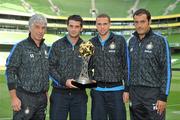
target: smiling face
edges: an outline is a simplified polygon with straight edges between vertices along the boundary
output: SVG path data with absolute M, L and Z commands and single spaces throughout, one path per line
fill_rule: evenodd
M 80 21 L 70 20 L 69 21 L 69 22 L 67 26 L 68 34 L 70 38 L 79 38 L 80 34 L 81 30 L 82 32 L 81 22 Z
M 36 22 L 34 23 L 33 23 L 29 30 L 31 34 L 31 38 L 36 42 L 41 42 L 44 36 L 46 30 L 46 26 L 45 25 L 41 23 Z
M 108 36 L 110 27 L 110 22 L 108 18 L 106 17 L 100 17 L 96 19 L 96 27 L 99 34 L 102 38 L 106 38 Z
M 145 14 L 138 14 L 140 15 L 135 15 L 134 18 L 134 25 L 136 30 L 139 35 L 140 38 L 143 38 L 145 35 L 150 29 L 151 20 L 150 22 L 147 18 L 147 15 Z

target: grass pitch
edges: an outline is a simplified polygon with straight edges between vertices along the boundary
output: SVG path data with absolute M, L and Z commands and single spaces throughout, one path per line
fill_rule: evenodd
M 180 116 L 180 83 L 180 71 L 173 71 L 172 79 L 171 84 L 171 88 L 169 97 L 167 107 L 167 111 L 166 120 L 179 120 Z M 0 71 L 0 120 L 11 120 L 12 118 L 12 113 L 10 105 L 10 99 L 7 87 L 4 73 L 5 73 L 4 71 Z M 89 88 L 87 91 L 89 97 L 88 104 L 88 109 L 87 120 L 91 120 L 90 113 L 91 104 L 91 100 L 89 94 Z M 45 120 L 49 120 L 48 118 L 49 114 L 47 110 L 47 119 Z M 129 117 L 128 108 L 127 106 L 128 119 L 129 120 Z M 51 91 L 50 89 L 49 93 Z

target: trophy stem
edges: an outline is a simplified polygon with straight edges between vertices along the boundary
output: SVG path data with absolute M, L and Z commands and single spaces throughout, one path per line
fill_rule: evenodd
M 83 63 L 82 66 L 81 72 L 79 76 L 78 82 L 83 83 L 81 84 L 91 83 L 90 79 L 89 81 L 88 72 L 88 64 L 90 57 L 91 56 L 85 56 L 87 57 L 82 56 Z

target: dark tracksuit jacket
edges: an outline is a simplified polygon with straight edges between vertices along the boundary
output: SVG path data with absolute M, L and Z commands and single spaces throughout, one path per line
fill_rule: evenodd
M 115 33 L 110 33 L 110 35 L 106 42 L 105 42 L 104 46 L 102 46 L 98 35 L 90 40 L 95 47 L 95 52 L 93 56 L 91 58 L 89 64 L 89 75 L 91 78 L 92 79 L 97 81 L 98 86 L 101 86 L 101 83 L 112 83 L 110 87 L 116 86 L 118 85 L 122 85 L 124 81 L 126 82 L 128 78 L 127 67 L 128 69 L 127 62 L 127 48 L 125 39 L 121 36 L 113 34 Z M 93 74 L 92 69 L 94 69 L 94 73 Z M 107 86 L 103 86 L 101 87 L 105 87 Z M 114 86 L 113 84 L 114 82 Z
M 24 90 L 31 93 L 47 92 L 49 87 L 49 78 L 48 74 L 49 70 L 48 53 L 48 48 L 44 43 L 44 42 L 41 43 L 40 48 L 37 47 L 31 37 L 29 36 L 28 38 L 22 41 L 15 45 L 11 51 L 6 63 L 6 68 L 7 66 L 6 72 L 7 82 L 9 90 L 15 89 L 19 89 Z
M 72 89 L 67 88 L 65 84 L 67 79 L 74 79 L 74 80 L 78 79 L 81 71 L 82 65 L 83 62 L 79 52 L 79 46 L 83 41 L 80 37 L 79 39 L 75 45 L 72 45 L 71 41 L 69 39 L 68 41 L 68 36 L 66 36 L 53 43 L 52 47 L 51 48 L 49 56 L 50 70 L 50 75 L 53 81 L 52 83 L 53 89 L 50 98 L 51 105 L 50 106 L 50 119 L 59 119 L 57 118 L 67 119 L 67 118 L 66 114 L 70 113 L 72 118 L 77 119 L 82 119 L 84 120 L 86 118 L 87 110 L 87 95 L 85 89 L 78 89 L 76 88 Z M 79 112 L 79 114 L 74 114 L 77 113 L 73 110 L 75 110 Z M 62 109 L 60 110 L 57 112 L 58 109 Z
M 82 60 L 79 53 L 79 45 L 84 41 L 80 38 L 74 47 L 67 38 L 67 36 L 66 36 L 52 44 L 52 47 L 50 51 L 49 57 L 50 67 L 50 75 L 53 80 L 52 86 L 56 88 L 60 88 L 64 89 L 65 88 L 65 84 L 67 79 L 77 79 L 79 76 L 81 71 L 82 61 Z
M 167 97 L 169 93 L 171 77 L 171 59 L 170 52 L 167 40 L 163 37 L 154 33 L 151 29 L 145 36 L 141 42 L 139 38 L 137 32 L 135 32 L 129 41 L 129 45 L 130 63 L 130 78 L 129 85 L 132 86 L 142 86 L 155 88 L 159 88 L 160 91 L 159 100 L 166 101 Z

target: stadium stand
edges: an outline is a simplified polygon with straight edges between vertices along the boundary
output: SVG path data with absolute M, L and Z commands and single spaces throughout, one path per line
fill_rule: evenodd
M 23 7 L 22 3 L 24 2 L 25 4 L 36 12 L 43 13 L 50 15 L 57 15 L 51 8 L 53 5 L 53 9 L 60 9 L 60 11 L 58 15 L 64 16 L 68 16 L 73 13 L 76 14 L 80 14 L 84 17 L 92 17 L 92 15 L 89 11 L 94 9 L 92 6 L 95 5 L 95 8 L 96 12 L 100 13 L 105 12 L 111 15 L 111 17 L 115 18 L 119 18 L 131 16 L 132 12 L 137 9 L 140 8 L 147 8 L 152 14 L 154 16 L 164 15 L 175 14 L 179 13 L 180 4 L 180 0 L 113 0 L 113 2 L 109 0 L 108 1 L 100 0 L 52 0 L 42 0 L 44 1 L 38 0 L 10 0 L 1 0 L 0 6 L 0 10 L 14 10 L 29 13 L 32 11 L 28 11 Z
M 48 19 L 48 26 L 47 33 L 45 36 L 45 42 L 50 46 L 54 41 L 58 39 L 66 33 L 66 24 L 67 16 L 74 14 L 79 14 L 83 17 L 84 21 L 84 29 L 82 33 L 82 37 L 86 40 L 90 39 L 96 33 L 95 26 L 95 16 L 100 13 L 106 13 L 110 15 L 112 19 L 112 25 L 111 30 L 118 34 L 123 34 L 127 40 L 131 35 L 134 30 L 133 22 L 132 18 L 132 14 L 136 9 L 141 8 L 145 8 L 149 10 L 153 16 L 152 21 L 152 28 L 154 28 L 156 32 L 163 35 L 167 38 L 169 43 L 171 47 L 172 55 L 172 69 L 175 70 L 180 70 L 180 0 L 0 0 L 0 65 L 0 103 L 0 120 L 10 120 L 12 115 L 9 96 L 8 95 L 7 88 L 4 75 L 5 63 L 11 49 L 13 45 L 27 37 L 28 31 L 27 25 L 29 19 L 32 14 L 36 13 L 40 13 L 45 15 Z M 177 95 L 180 93 L 179 86 L 180 75 L 177 71 L 175 72 L 173 71 L 173 77 L 170 98 L 168 101 L 167 120 L 179 120 L 180 114 L 180 105 L 179 103 L 180 99 Z M 88 111 L 88 116 L 87 120 L 90 120 L 90 111 Z M 47 120 L 49 116 L 47 114 Z M 87 105 L 90 106 L 90 104 Z
M 65 0 L 45 0 L 41 1 L 31 0 L 1 0 L 0 7 L 0 31 L 10 30 L 19 31 L 27 31 L 27 25 L 29 18 L 34 12 L 43 14 L 47 17 L 48 21 L 48 25 L 47 34 L 53 34 L 58 35 L 66 33 L 66 24 L 67 16 L 73 14 L 79 14 L 83 16 L 84 22 L 84 30 L 81 34 L 89 35 L 93 35 L 96 33 L 95 26 L 95 18 L 96 14 L 104 12 L 110 14 L 112 18 L 112 23 L 111 30 L 118 34 L 123 34 L 127 39 L 134 30 L 133 21 L 132 17 L 130 17 L 134 11 L 139 8 L 146 8 L 150 10 L 153 16 L 152 19 L 152 23 L 151 27 L 155 29 L 158 32 L 168 37 L 170 42 L 174 42 L 170 46 L 175 47 L 180 46 L 176 44 L 179 39 L 178 37 L 173 37 L 180 33 L 180 14 L 178 10 L 180 10 L 180 3 L 179 5 L 180 0 L 166 0 L 162 2 L 162 0 L 134 0 L 136 1 L 128 0 L 115 0 L 111 1 L 97 0 L 68 0 L 68 2 Z M 173 9 L 166 12 L 169 6 L 173 6 Z M 113 8 L 109 7 L 110 3 Z M 168 15 L 162 15 L 166 13 Z M 3 10 L 7 10 L 6 12 Z M 175 13 L 177 14 L 170 14 Z M 8 11 L 11 10 L 11 12 Z
M 27 9 L 25 10 L 31 13 L 34 13 L 34 10 L 31 5 L 24 0 L 21 0 L 22 4 L 22 6 L 25 8 L 23 9 Z

